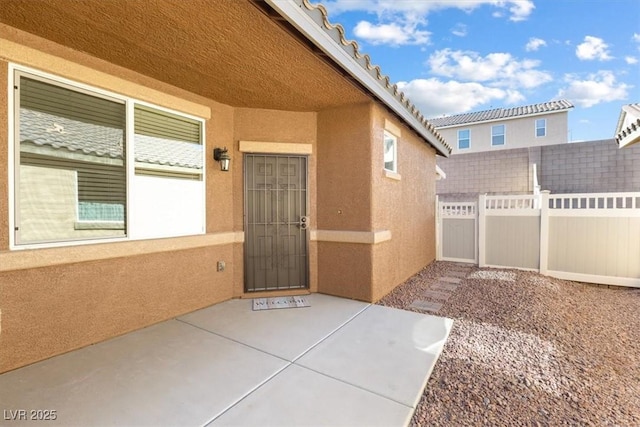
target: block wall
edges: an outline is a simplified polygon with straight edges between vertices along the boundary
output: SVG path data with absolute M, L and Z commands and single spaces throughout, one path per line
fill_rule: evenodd
M 613 139 L 488 152 L 453 155 L 449 158 L 437 157 L 437 163 L 446 173 L 446 179 L 437 182 L 437 193 L 443 201 L 475 200 L 478 194 L 524 194 L 533 192 L 533 164 L 537 165 L 538 180 L 542 190 L 549 190 L 554 193 L 632 192 L 640 190 L 640 146 L 633 146 L 620 150 Z

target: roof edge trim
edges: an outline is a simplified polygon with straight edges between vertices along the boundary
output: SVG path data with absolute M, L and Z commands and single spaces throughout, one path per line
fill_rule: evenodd
M 359 54 L 356 41 L 347 41 L 344 37 L 344 29 L 339 25 L 333 26 L 328 22 L 326 9 L 321 5 L 313 5 L 307 0 L 264 0 L 267 4 L 290 23 L 352 77 L 365 87 L 376 98 L 388 107 L 402 119 L 413 130 L 435 148 L 438 153 L 447 157 L 451 154 L 451 148 L 437 131 L 406 98 L 404 94 L 398 90 L 397 85 L 391 85 L 387 76 L 382 76 L 379 67 L 371 65 L 369 56 Z M 321 14 L 322 25 L 316 21 L 305 9 L 310 12 L 317 11 Z M 330 32 L 336 32 L 339 38 L 339 43 L 331 36 Z M 351 49 L 353 54 L 348 53 L 340 44 Z M 357 59 L 364 59 L 366 67 L 360 63 Z M 374 71 L 377 76 L 372 75 L 367 69 Z

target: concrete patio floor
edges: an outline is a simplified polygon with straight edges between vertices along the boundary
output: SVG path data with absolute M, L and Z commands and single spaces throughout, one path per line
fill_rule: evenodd
M 453 320 L 318 294 L 307 296 L 312 307 L 252 311 L 252 300 L 231 300 L 100 343 L 0 375 L 0 407 L 3 411 L 2 425 L 129 426 L 221 426 L 230 425 L 399 426 L 408 424 L 451 328 Z M 34 411 L 55 411 L 55 420 L 45 422 L 30 419 L 47 413 Z

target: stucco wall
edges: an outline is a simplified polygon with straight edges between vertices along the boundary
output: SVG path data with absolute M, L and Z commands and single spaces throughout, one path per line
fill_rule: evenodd
M 537 165 L 538 180 L 542 190 L 548 190 L 554 193 L 625 192 L 640 191 L 640 147 L 634 146 L 619 150 L 614 140 L 610 139 L 567 144 L 559 144 L 550 146 L 457 155 L 447 158 L 438 157 L 437 163 L 445 172 L 448 178 L 437 182 L 437 192 L 442 200 L 473 200 L 481 193 L 518 194 L 531 193 L 533 189 L 532 185 L 533 163 Z
M 325 110 L 318 113 L 318 151 L 317 230 L 354 231 L 368 232 L 372 230 L 371 204 L 371 135 L 370 126 L 371 108 L 369 103 Z M 324 293 L 369 301 L 371 300 L 371 245 L 360 243 L 318 241 L 318 290 Z
M 373 230 L 391 230 L 391 240 L 373 245 L 373 281 L 372 300 L 377 301 L 409 277 L 416 273 L 435 259 L 435 150 L 416 137 L 414 133 L 378 106 L 372 108 L 373 133 L 372 178 Z M 386 122 L 399 131 L 397 151 L 399 179 L 387 176 L 383 169 L 383 135 Z
M 231 298 L 232 270 L 217 274 L 214 259 L 232 259 L 233 245 L 225 245 L 149 254 L 38 268 L 0 272 L 0 288 L 2 312 L 2 332 L 0 336 L 0 372 L 11 369 L 84 346 Z
M 446 128 L 437 129 L 453 148 L 452 154 L 473 153 L 487 151 L 494 151 L 506 149 L 524 148 L 530 146 L 539 146 L 560 144 L 568 142 L 568 129 L 567 112 L 559 112 L 561 113 L 545 114 L 530 117 L 518 118 L 475 124 L 469 124 Z M 505 146 L 491 146 L 491 126 L 505 124 Z M 458 150 L 458 130 L 466 130 L 470 130 L 470 145 L 469 149 Z M 535 121 L 539 119 L 546 119 L 547 123 L 546 136 L 538 138 L 535 133 Z
M 242 276 L 235 273 L 242 268 L 241 258 L 235 256 L 242 246 L 234 236 L 234 215 L 243 215 L 234 211 L 232 174 L 221 172 L 210 154 L 212 144 L 233 146 L 233 109 L 229 107 L 40 39 L 25 35 L 19 41 L 33 45 L 2 52 L 14 63 L 41 67 L 43 71 L 131 96 L 143 95 L 145 100 L 167 107 L 189 112 L 210 111 L 212 116 L 206 123 L 207 152 L 205 156 L 207 199 L 207 236 L 140 242 L 128 242 L 46 249 L 9 250 L 8 195 L 9 176 L 6 170 L 0 176 L 0 308 L 2 315 L 0 338 L 0 372 L 8 370 L 164 320 L 232 297 L 234 288 L 241 286 Z M 6 90 L 1 90 L 0 97 L 0 158 L 6 166 L 9 146 Z M 8 62 L 1 61 L 0 74 L 2 87 L 7 88 Z M 215 268 L 218 260 L 227 261 L 227 271 L 217 272 Z

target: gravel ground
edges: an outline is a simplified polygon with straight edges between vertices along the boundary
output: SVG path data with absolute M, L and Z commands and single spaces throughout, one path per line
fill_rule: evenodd
M 640 289 L 603 287 L 550 278 L 531 272 L 513 270 L 481 269 L 474 267 L 436 314 L 455 319 L 450 336 L 430 378 L 411 422 L 412 426 L 505 425 L 599 425 L 640 426 Z M 405 309 L 416 299 L 426 299 L 420 295 L 441 277 L 446 277 L 459 268 L 453 263 L 435 262 L 408 280 L 380 301 L 381 305 Z

